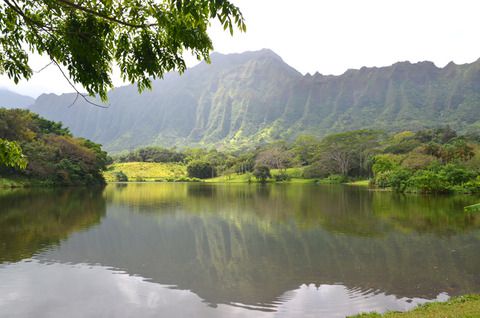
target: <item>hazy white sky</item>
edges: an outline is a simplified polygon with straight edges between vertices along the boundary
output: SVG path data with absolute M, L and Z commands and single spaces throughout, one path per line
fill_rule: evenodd
M 475 0 L 302 0 L 233 0 L 242 10 L 247 21 L 248 32 L 244 34 L 237 33 L 232 37 L 215 24 L 210 29 L 216 52 L 229 53 L 269 48 L 276 52 L 289 64 L 303 73 L 341 74 L 350 68 L 359 68 L 363 66 L 384 66 L 407 60 L 413 62 L 428 60 L 432 61 L 438 66 L 445 66 L 450 60 L 459 63 L 471 63 L 480 57 L 480 19 L 478 15 L 480 11 L 480 1 Z M 73 91 L 57 71 L 52 67 L 36 75 L 29 81 L 15 85 L 5 77 L 0 77 L 0 87 L 6 87 L 24 94 L 36 96 L 44 92 L 60 93 Z M 49 61 L 34 56 L 31 63 L 38 69 Z M 117 79 L 116 85 L 123 84 Z

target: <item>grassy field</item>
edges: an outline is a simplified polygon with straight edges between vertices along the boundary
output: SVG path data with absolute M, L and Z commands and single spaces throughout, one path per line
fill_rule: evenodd
M 205 182 L 214 183 L 247 183 L 251 182 L 254 183 L 258 182 L 255 177 L 251 173 L 241 174 L 232 173 L 232 174 L 225 175 L 205 180 Z M 307 179 L 303 178 L 303 168 L 288 168 L 285 173 L 289 176 L 289 180 L 283 182 L 294 183 L 314 183 L 318 181 L 314 179 Z M 271 172 L 272 177 L 278 175 L 282 172 L 277 169 L 272 169 Z M 272 180 L 268 180 L 268 182 L 274 182 L 273 178 Z
M 109 166 L 107 171 L 104 172 L 104 177 L 107 182 L 117 182 L 116 175 L 120 171 L 127 175 L 129 182 L 142 181 L 188 181 L 186 166 L 182 164 L 172 163 L 157 163 L 135 162 L 131 162 L 127 163 L 116 163 Z M 205 180 L 205 182 L 216 183 L 240 183 L 257 182 L 254 176 L 250 173 L 240 175 L 233 173 L 234 174 L 225 175 Z M 316 180 L 302 178 L 303 172 L 303 168 L 290 168 L 285 171 L 291 179 L 287 182 L 298 183 L 312 183 Z M 273 169 L 271 171 L 272 177 L 281 173 L 279 170 Z
M 144 181 L 148 182 L 159 181 L 192 181 L 187 177 L 186 165 L 175 163 L 159 163 L 137 162 L 130 162 L 126 163 L 120 163 L 112 164 L 104 174 L 106 182 L 117 182 L 116 175 L 120 171 L 127 175 L 129 182 Z M 288 183 L 316 183 L 335 184 L 345 182 L 340 181 L 335 178 L 317 179 L 307 179 L 303 177 L 303 167 L 287 168 L 285 171 L 288 176 L 288 180 L 281 182 Z M 208 183 L 256 183 L 258 182 L 252 173 L 240 174 L 233 173 L 203 180 Z M 283 172 L 278 169 L 271 169 L 272 179 L 266 181 L 270 183 L 276 182 L 275 177 Z M 368 186 L 369 180 L 362 180 L 349 183 L 348 184 L 356 186 Z
M 254 182 L 256 181 L 254 176 L 253 175 L 248 173 L 239 175 L 234 173 L 235 174 L 230 174 L 217 177 L 204 180 L 206 181 L 204 182 L 215 183 L 243 183 Z
M 467 295 L 469 296 L 464 296 L 453 298 L 446 302 L 439 302 L 429 303 L 418 307 L 411 311 L 402 313 L 394 312 L 390 312 L 382 315 L 374 313 L 362 314 L 350 317 L 353 318 L 426 318 L 469 318 L 480 317 L 480 295 Z
M 356 186 L 368 187 L 370 183 L 370 180 L 357 180 L 359 181 L 354 181 L 346 183 L 349 185 Z
M 187 178 L 186 166 L 178 163 L 159 163 L 137 162 L 130 162 L 128 163 L 117 163 L 109 166 L 108 170 L 104 172 L 104 177 L 107 182 L 113 182 L 117 181 L 115 176 L 117 172 L 122 172 L 127 176 L 129 181 L 169 181 L 182 180 Z

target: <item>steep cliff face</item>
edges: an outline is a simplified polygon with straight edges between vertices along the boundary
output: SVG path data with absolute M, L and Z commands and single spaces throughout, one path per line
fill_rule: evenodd
M 81 101 L 70 107 L 75 94 L 41 95 L 30 109 L 52 120 L 61 121 L 76 134 L 104 144 L 108 150 L 117 151 L 152 144 L 168 146 L 175 145 L 238 145 L 246 143 L 256 143 L 278 138 L 291 138 L 301 133 L 308 133 L 320 136 L 333 132 L 363 128 L 376 128 L 388 130 L 417 129 L 422 127 L 449 124 L 455 128 L 463 130 L 480 128 L 480 61 L 471 64 L 461 65 L 450 64 L 441 69 L 429 61 L 413 64 L 406 62 L 397 63 L 389 67 L 350 70 L 339 76 L 302 75 L 285 63 L 280 57 L 269 50 L 230 55 L 212 54 L 212 64 L 203 63 L 189 70 L 184 75 L 169 74 L 162 80 L 153 82 L 153 90 L 138 94 L 135 86 L 118 87 L 109 93 L 109 109 L 96 108 Z

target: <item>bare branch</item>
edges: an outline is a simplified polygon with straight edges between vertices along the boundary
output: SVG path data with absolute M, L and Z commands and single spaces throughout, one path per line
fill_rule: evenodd
M 77 93 L 75 98 L 74 101 L 66 108 L 72 108 L 70 107 L 74 106 L 77 101 L 80 94 L 78 93 Z
M 60 71 L 63 76 L 67 81 L 72 88 L 74 89 L 77 94 L 77 95 L 73 103 L 67 107 L 72 107 L 76 102 L 78 98 L 79 97 L 83 98 L 87 103 L 93 106 L 106 109 L 110 107 L 108 106 L 107 106 L 95 103 L 91 101 L 87 98 L 87 95 L 80 92 L 78 90 L 65 73 L 60 66 L 53 58 L 52 61 L 57 67 Z
M 33 71 L 33 73 L 39 73 L 46 69 L 48 67 L 53 64 L 53 61 L 50 61 L 50 62 L 37 71 Z

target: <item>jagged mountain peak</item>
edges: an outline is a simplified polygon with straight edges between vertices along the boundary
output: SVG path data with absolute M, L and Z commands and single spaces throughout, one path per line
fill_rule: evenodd
M 244 62 L 253 59 L 273 59 L 279 61 L 284 62 L 280 56 L 270 49 L 262 49 L 260 50 L 252 51 L 248 51 L 241 53 L 237 53 L 223 54 L 218 52 L 214 52 L 210 55 L 212 63 L 219 62 L 224 60 L 237 61 L 242 61 Z
M 242 66 L 249 65 L 250 67 L 254 67 L 262 69 L 267 68 L 278 68 L 291 73 L 291 75 L 296 75 L 301 76 L 301 74 L 296 70 L 283 61 L 281 57 L 273 51 L 269 49 L 263 49 L 255 51 L 249 51 L 242 53 L 223 54 L 221 53 L 215 52 L 211 54 L 211 63 L 202 62 L 197 66 L 190 69 L 190 72 L 203 71 L 209 68 L 209 71 L 220 70 L 223 72 Z
M 110 108 L 105 110 L 93 107 L 81 101 L 69 108 L 73 95 L 45 95 L 38 99 L 31 109 L 50 119 L 64 122 L 76 134 L 104 144 L 108 150 L 119 151 L 147 145 L 178 146 L 234 146 L 259 143 L 280 138 L 293 138 L 299 134 L 306 133 L 321 136 L 334 132 L 364 128 L 395 130 L 415 129 L 447 124 L 459 130 L 480 129 L 480 63 L 439 68 L 430 62 L 401 62 L 385 67 L 364 67 L 354 70 L 350 70 L 339 76 L 316 74 L 304 76 L 287 64 L 270 49 L 235 54 L 212 53 L 212 64 L 201 63 L 181 75 L 169 74 L 164 79 L 154 81 L 153 90 L 138 94 L 134 85 L 118 88 L 110 93 Z

